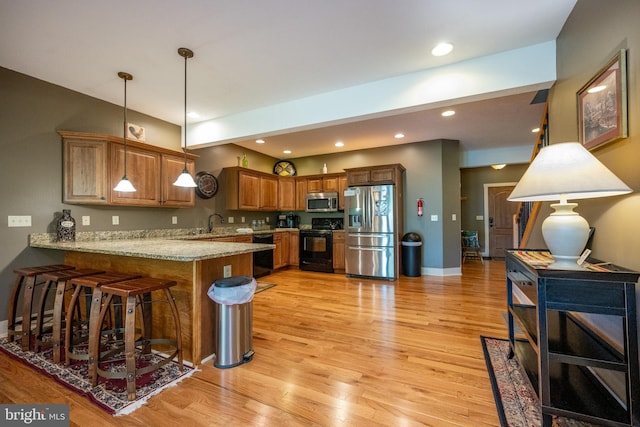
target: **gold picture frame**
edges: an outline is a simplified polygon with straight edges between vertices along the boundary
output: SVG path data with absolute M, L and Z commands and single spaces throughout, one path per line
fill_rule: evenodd
M 628 136 L 627 109 L 627 84 L 626 61 L 626 50 L 622 49 L 608 62 L 606 66 L 602 69 L 577 92 L 579 135 L 580 141 L 584 147 L 590 150 L 602 145 Z

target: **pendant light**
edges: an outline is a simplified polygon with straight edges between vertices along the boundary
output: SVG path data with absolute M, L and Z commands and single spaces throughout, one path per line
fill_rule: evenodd
M 118 76 L 124 80 L 124 118 L 123 129 L 124 151 L 124 173 L 122 178 L 120 182 L 114 187 L 114 191 L 123 192 L 135 192 L 136 190 L 128 179 L 126 172 L 126 164 L 127 158 L 126 154 L 127 144 L 127 98 L 126 85 L 128 80 L 132 80 L 134 78 L 131 74 L 124 72 L 118 72 Z
M 194 57 L 193 51 L 186 48 L 178 48 L 178 54 L 183 57 L 184 57 L 185 61 L 184 98 L 184 170 L 173 184 L 174 186 L 183 187 L 195 187 L 197 186 L 193 178 L 189 173 L 187 167 L 187 59 Z

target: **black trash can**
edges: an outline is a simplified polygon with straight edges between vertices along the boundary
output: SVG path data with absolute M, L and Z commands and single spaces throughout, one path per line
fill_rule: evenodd
M 208 295 L 216 304 L 214 352 L 214 367 L 219 368 L 230 368 L 251 361 L 254 354 L 252 339 L 252 301 L 256 286 L 255 278 L 247 276 L 235 276 L 226 278 L 217 279 L 209 289 Z
M 402 274 L 411 277 L 417 277 L 421 276 L 421 251 L 422 241 L 419 234 L 411 232 L 404 235 L 402 239 Z

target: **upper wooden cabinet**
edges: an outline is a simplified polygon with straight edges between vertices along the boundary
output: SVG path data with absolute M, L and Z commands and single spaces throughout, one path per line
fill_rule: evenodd
M 240 167 L 231 167 L 223 169 L 220 175 L 221 188 L 225 191 L 226 209 L 230 210 L 271 211 L 276 211 L 278 208 L 278 177 L 273 175 Z
M 296 186 L 296 190 L 295 209 L 302 211 L 306 209 L 307 180 L 305 177 L 295 177 Z
M 365 167 L 345 169 L 347 176 L 347 182 L 348 186 L 387 184 L 398 184 L 398 181 L 402 181 L 402 175 L 406 168 L 399 164 L 392 164 L 390 165 L 385 165 Z
M 127 140 L 127 177 L 136 188 L 136 192 L 130 193 L 112 191 L 124 174 L 124 139 L 108 135 L 64 131 L 60 131 L 63 141 L 63 203 L 166 207 L 192 207 L 195 203 L 194 189 L 176 187 L 171 185 L 184 168 L 184 155 L 179 152 L 134 141 Z M 194 174 L 194 155 L 187 155 L 187 167 L 190 173 Z
M 296 182 L 295 178 L 291 177 L 278 177 L 278 210 L 282 211 L 287 210 L 296 210 Z
M 339 178 L 339 174 L 334 174 L 326 175 L 306 177 L 307 187 L 307 193 L 328 192 L 336 192 L 340 189 L 338 188 Z

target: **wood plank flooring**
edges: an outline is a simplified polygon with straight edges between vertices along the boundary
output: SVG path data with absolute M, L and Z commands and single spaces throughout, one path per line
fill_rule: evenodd
M 254 296 L 254 360 L 232 369 L 216 369 L 209 361 L 195 375 L 151 398 L 145 406 L 126 416 L 111 417 L 85 399 L 65 389 L 51 380 L 0 354 L 0 403 L 69 403 L 72 426 L 245 426 L 499 426 L 498 419 L 479 337 L 483 335 L 506 338 L 507 333 L 502 314 L 506 309 L 504 261 L 468 262 L 463 266 L 463 276 L 403 278 L 395 282 L 346 278 L 345 276 L 287 270 L 262 278 L 279 285 Z

